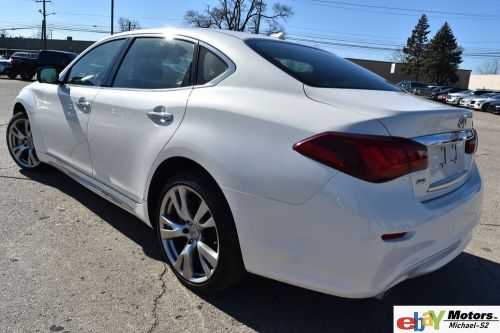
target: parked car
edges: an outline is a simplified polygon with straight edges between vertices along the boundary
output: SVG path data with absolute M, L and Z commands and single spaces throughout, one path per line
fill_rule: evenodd
M 448 98 L 446 99 L 446 103 L 454 105 L 460 105 L 460 103 L 463 98 L 467 98 L 471 97 L 473 98 L 481 95 L 484 94 L 493 92 L 493 90 L 488 90 L 482 89 L 480 90 L 475 90 L 460 92 L 454 93 L 450 93 L 448 94 Z
M 435 99 L 440 102 L 442 103 L 446 103 L 446 99 L 447 99 L 449 94 L 451 93 L 455 93 L 459 92 L 464 93 L 468 92 L 471 90 L 460 88 L 449 88 L 444 90 L 439 92 L 439 93 Z
M 10 61 L 1 56 L 0 57 L 0 75 L 6 74 L 5 73 L 5 69 L 10 62 Z
M 500 100 L 497 100 L 490 102 L 486 108 L 486 111 L 490 112 L 494 114 L 500 114 Z
M 403 81 L 396 84 L 396 85 L 403 89 L 405 91 L 415 94 L 417 89 L 428 89 L 428 87 L 425 83 L 418 81 Z
M 424 90 L 420 91 L 419 94 L 420 95 L 426 97 L 432 97 L 434 93 L 435 94 L 439 93 L 440 91 L 450 87 L 442 86 L 437 86 Z
M 9 78 L 16 78 L 19 74 L 23 80 L 30 81 L 36 73 L 38 68 L 50 66 L 55 67 L 60 73 L 76 56 L 76 54 L 71 52 L 56 51 L 50 50 L 44 50 L 36 54 L 34 53 L 29 53 L 17 52 L 12 55 L 10 63 L 5 70 Z
M 372 72 L 324 50 L 254 34 L 203 29 L 157 29 L 112 35 L 90 47 L 58 76 L 55 68 L 41 68 L 36 81 L 19 92 L 13 107 L 13 116 L 7 127 L 7 146 L 14 161 L 23 169 L 33 172 L 42 171 L 45 164 L 54 166 L 92 190 L 153 226 L 160 246 L 173 273 L 186 287 L 199 292 L 215 292 L 240 280 L 247 271 L 298 286 L 345 297 L 363 298 L 378 295 L 404 280 L 434 271 L 458 256 L 467 245 L 481 214 L 482 186 L 474 155 L 478 142 L 471 111 L 446 107 L 409 95 Z
M 493 93 L 484 94 L 471 100 L 469 103 L 468 107 L 478 110 L 486 111 L 486 109 L 491 102 L 494 101 L 500 100 L 500 93 L 497 92 Z

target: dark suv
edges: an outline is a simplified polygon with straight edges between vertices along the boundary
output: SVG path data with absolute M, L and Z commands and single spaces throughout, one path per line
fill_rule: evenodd
M 22 80 L 31 81 L 39 68 L 44 67 L 54 67 L 57 69 L 58 73 L 64 69 L 77 55 L 76 53 L 50 50 L 45 50 L 37 53 L 29 52 L 17 52 L 13 54 L 10 60 L 10 64 L 5 68 L 5 72 L 9 78 L 13 79 L 20 75 Z

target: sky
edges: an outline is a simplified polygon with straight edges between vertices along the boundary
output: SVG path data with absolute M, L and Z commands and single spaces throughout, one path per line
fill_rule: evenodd
M 394 50 L 404 46 L 420 16 L 425 13 L 429 18 L 430 29 L 429 40 L 446 21 L 450 24 L 458 43 L 464 50 L 462 68 L 477 71 L 480 66 L 496 57 L 500 60 L 500 0 L 423 0 L 417 1 L 383 0 L 284 0 L 279 2 L 293 7 L 294 15 L 284 23 L 287 39 L 320 47 L 333 52 L 343 57 L 378 60 L 390 60 Z M 78 40 L 99 40 L 109 35 L 110 23 L 111 0 L 52 0 L 47 5 L 47 21 L 49 38 L 62 39 L 70 36 Z M 214 4 L 217 0 L 115 0 L 115 32 L 119 16 L 138 20 L 143 28 L 171 26 L 180 27 L 185 26 L 183 19 L 185 12 L 190 9 L 201 10 L 208 4 Z M 42 17 L 39 11 L 42 5 L 34 0 L 0 0 L 0 31 L 4 30 L 11 36 L 33 37 L 37 34 Z M 278 1 L 268 0 L 269 5 Z

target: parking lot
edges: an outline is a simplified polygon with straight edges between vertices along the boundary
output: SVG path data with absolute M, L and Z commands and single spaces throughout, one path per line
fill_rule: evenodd
M 220 294 L 207 296 L 193 294 L 180 285 L 161 259 L 161 253 L 152 230 L 136 218 L 84 188 L 60 172 L 53 170 L 40 174 L 21 172 L 10 157 L 4 140 L 6 127 L 11 115 L 11 104 L 19 90 L 28 83 L 0 76 L 0 203 L 0 332 L 148 332 L 185 331 L 290 332 L 294 331 L 385 332 L 392 331 L 392 305 L 476 304 L 500 304 L 500 116 L 479 112 L 475 112 L 474 125 L 479 133 L 479 150 L 476 156 L 484 182 L 484 213 L 471 243 L 461 255 L 447 266 L 429 275 L 401 283 L 382 301 L 373 299 L 351 300 L 316 293 L 262 278 L 251 276 L 240 284 Z

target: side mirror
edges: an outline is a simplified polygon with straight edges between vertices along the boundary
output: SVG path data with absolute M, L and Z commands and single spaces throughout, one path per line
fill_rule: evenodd
M 40 68 L 37 72 L 37 79 L 40 83 L 44 83 L 53 84 L 58 83 L 58 74 L 56 68 L 50 67 L 46 67 L 44 68 Z

